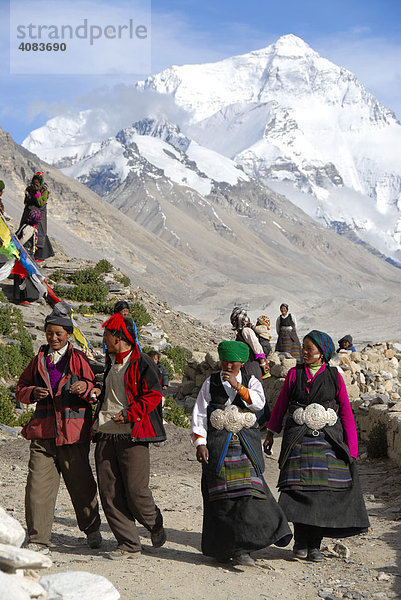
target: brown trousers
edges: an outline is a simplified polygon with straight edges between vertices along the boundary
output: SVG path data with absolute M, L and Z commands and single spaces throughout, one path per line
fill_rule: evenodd
M 141 545 L 135 521 L 136 520 L 150 531 L 158 529 L 163 523 L 161 512 L 155 504 L 149 485 L 150 467 L 149 447 L 147 443 L 133 443 L 129 438 L 118 438 L 102 439 L 97 442 L 95 454 L 98 484 L 102 506 L 109 525 L 117 541 L 119 549 L 133 552 L 140 551 Z
M 31 441 L 27 483 L 25 493 L 25 511 L 28 535 L 31 542 L 49 545 L 56 501 L 60 480 L 60 472 L 63 477 L 74 508 L 78 524 L 80 530 L 88 534 L 99 529 L 100 521 L 96 484 L 89 461 L 89 452 L 90 442 L 79 443 L 57 446 L 54 439 L 39 439 Z

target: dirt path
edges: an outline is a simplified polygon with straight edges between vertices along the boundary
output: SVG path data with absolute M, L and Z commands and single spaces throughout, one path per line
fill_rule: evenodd
M 53 565 L 51 572 L 80 570 L 101 574 L 111 580 L 120 593 L 122 600 L 146 599 L 151 600 L 200 600 L 212 598 L 218 600 L 270 599 L 279 600 L 304 600 L 312 598 L 382 600 L 401 597 L 401 473 L 387 461 L 359 461 L 359 471 L 372 526 L 368 534 L 343 541 L 351 552 L 349 559 L 343 559 L 326 554 L 325 563 L 315 564 L 293 559 L 290 548 L 282 549 L 271 547 L 255 553 L 257 568 L 221 566 L 200 554 L 200 536 L 202 521 L 202 504 L 200 490 L 200 466 L 193 460 L 194 452 L 189 443 L 188 431 L 167 424 L 169 442 L 152 449 L 151 487 L 164 516 L 168 540 L 163 548 L 153 549 L 146 531 L 141 528 L 144 553 L 137 559 L 112 561 L 104 557 L 104 552 L 115 548 L 115 542 L 104 519 L 102 525 L 103 545 L 100 551 L 90 551 L 77 527 L 68 494 L 62 484 L 58 497 L 51 550 Z M 25 440 L 0 433 L 0 504 L 24 525 L 24 488 L 26 479 L 29 445 Z M 273 491 L 278 477 L 277 461 L 271 458 L 267 463 L 266 478 Z

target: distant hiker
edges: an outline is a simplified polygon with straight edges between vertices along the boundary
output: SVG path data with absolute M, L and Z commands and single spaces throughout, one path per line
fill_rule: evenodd
M 5 210 L 3 202 L 2 197 L 5 187 L 4 181 L 0 180 L 0 212 L 5 218 Z
M 73 505 L 79 528 L 86 534 L 89 547 L 98 548 L 102 541 L 99 530 L 100 524 L 96 484 L 89 462 L 89 452 L 92 420 L 91 395 L 94 384 L 94 375 L 84 354 L 73 347 L 69 340 L 74 327 L 70 318 L 53 312 L 45 318 L 45 332 L 47 345 L 43 345 L 19 378 L 16 393 L 17 401 L 27 404 L 36 403 L 35 411 L 29 422 L 22 430 L 22 435 L 30 441 L 30 455 L 25 496 L 25 508 L 29 547 L 47 553 L 50 542 L 52 525 L 61 472 Z
M 155 366 L 151 358 L 138 349 L 131 319 L 124 318 L 120 313 L 116 313 L 103 324 L 105 342 L 108 350 L 102 390 L 98 388 L 94 391 L 99 397 L 93 430 L 96 446 L 95 455 L 100 497 L 105 515 L 118 544 L 117 551 L 109 552 L 108 557 L 114 559 L 140 556 L 141 544 L 135 520 L 149 530 L 153 547 L 161 547 L 166 540 L 162 514 L 155 504 L 152 493 L 149 488 L 150 468 L 149 443 L 161 442 L 166 439 L 161 410 L 162 393 Z
M 16 236 L 24 246 L 27 251 L 36 261 L 40 262 L 55 255 L 50 241 L 47 235 L 47 204 L 49 193 L 42 174 L 39 172 L 34 175 L 30 184 L 25 190 L 24 210 Z M 14 302 L 26 304 L 39 299 L 39 292 L 29 279 L 23 266 L 17 260 L 12 270 L 14 277 L 13 298 Z
M 212 374 L 203 384 L 193 409 L 191 434 L 196 450 L 196 458 L 202 465 L 202 480 L 201 485 L 204 511 L 201 548 L 204 555 L 214 557 L 221 562 L 233 560 L 237 565 L 254 566 L 255 562 L 249 553 L 271 545 L 286 546 L 292 537 L 286 518 L 273 497 L 263 477 L 264 463 L 260 437 L 260 432 L 255 413 L 262 410 L 265 402 L 262 386 L 258 379 L 244 370 L 243 366 L 249 358 L 249 348 L 245 343 L 237 341 L 223 341 L 217 346 L 221 365 L 221 372 Z
M 136 323 L 135 322 L 131 316 L 130 318 L 130 308 L 128 302 L 125 300 L 120 300 L 115 303 L 114 308 L 114 313 L 118 313 L 122 315 L 124 318 L 128 318 L 132 320 L 134 332 L 135 334 L 136 342 L 140 351 L 142 351 L 141 346 L 138 340 L 137 329 Z
M 347 350 L 352 352 L 356 351 L 354 346 L 353 345 L 353 340 L 351 335 L 347 334 L 339 340 L 338 341 L 339 348 L 337 349 L 337 353 L 341 350 Z
M 330 335 L 314 329 L 303 338 L 302 352 L 304 364 L 297 365 L 289 371 L 268 423 L 268 431 L 264 444 L 265 452 L 270 454 L 274 435 L 281 432 L 284 417 L 287 412 L 279 460 L 280 474 L 278 484 L 280 495 L 279 502 L 288 520 L 294 522 L 294 556 L 319 563 L 324 558 L 320 550 L 322 537 L 342 538 L 366 532 L 369 523 L 355 465 L 358 452 L 358 441 L 355 423 L 344 380 L 336 368 L 328 364 L 336 349 Z
M 245 310 L 239 307 L 235 307 L 232 311 L 230 319 L 233 329 L 236 333 L 236 340 L 241 341 L 247 344 L 249 348 L 249 361 L 252 372 L 258 379 L 261 379 L 262 375 L 269 371 L 269 366 L 266 360 L 266 356 L 255 332 L 252 327 L 250 319 Z M 255 369 L 255 365 L 259 367 Z
M 42 173 L 38 172 L 32 177 L 30 185 L 25 189 L 24 209 L 18 230 L 16 234 L 19 239 L 21 237 L 24 226 L 28 224 L 35 229 L 35 234 L 29 238 L 29 244 L 26 248 L 38 262 L 55 255 L 47 234 L 47 204 L 49 197 L 49 191 Z
M 266 357 L 270 354 L 271 350 L 271 346 L 270 342 L 271 338 L 270 333 L 270 318 L 264 315 L 262 315 L 257 318 L 256 324 L 254 330 L 262 347 Z
M 263 378 L 269 377 L 269 366 L 262 346 L 253 328 L 250 319 L 245 310 L 239 307 L 235 307 L 232 311 L 230 319 L 234 331 L 236 331 L 236 340 L 246 343 L 249 349 L 249 356 L 245 368 L 258 379 L 263 383 Z M 263 411 L 257 414 L 259 426 L 263 428 L 270 417 L 270 408 L 267 402 L 265 402 Z
M 275 348 L 276 352 L 288 353 L 298 361 L 301 359 L 301 345 L 297 334 L 295 317 L 288 312 L 288 304 L 282 303 L 280 306 L 281 315 L 276 319 L 276 330 L 278 337 Z
M 163 390 L 167 389 L 169 385 L 169 374 L 167 368 L 160 361 L 160 353 L 155 350 L 151 350 L 147 352 L 148 356 L 152 359 L 156 366 L 159 374 L 159 380 L 161 384 Z

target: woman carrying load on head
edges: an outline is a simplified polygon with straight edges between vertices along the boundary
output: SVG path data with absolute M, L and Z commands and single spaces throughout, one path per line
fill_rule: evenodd
M 43 177 L 42 173 L 38 172 L 33 176 L 30 185 L 25 189 L 24 209 L 16 236 L 20 242 L 34 259 L 40 262 L 54 255 L 53 249 L 47 234 L 47 203 L 49 195 L 48 189 Z M 27 304 L 39 298 L 39 292 L 30 280 L 23 266 L 16 260 L 12 272 L 14 276 L 13 301 L 23 304 Z
M 282 303 L 280 306 L 281 315 L 276 319 L 276 330 L 278 337 L 275 348 L 276 352 L 286 352 L 292 355 L 292 357 L 299 361 L 301 357 L 301 345 L 297 334 L 295 317 L 288 312 L 289 311 L 288 304 Z
M 222 561 L 234 560 L 236 564 L 252 566 L 256 564 L 249 553 L 272 544 L 285 547 L 290 541 L 292 536 L 284 515 L 263 479 L 264 463 L 259 429 L 255 413 L 262 409 L 265 401 L 262 386 L 258 379 L 242 368 L 249 357 L 249 347 L 241 341 L 223 341 L 217 346 L 222 370 L 207 378 L 199 392 L 192 416 L 192 438 L 196 447 L 197 460 L 202 464 L 202 491 L 204 507 L 202 538 L 202 553 Z
M 321 331 L 313 330 L 304 337 L 302 349 L 304 364 L 297 365 L 289 371 L 267 426 L 268 432 L 264 443 L 265 453 L 270 454 L 274 434 L 281 431 L 284 416 L 288 412 L 279 460 L 280 474 L 278 484 L 281 493 L 279 502 L 288 520 L 294 522 L 294 555 L 298 558 L 305 558 L 317 562 L 324 558 L 320 551 L 322 537 L 342 538 L 361 533 L 367 530 L 369 523 L 354 461 L 358 453 L 358 443 L 355 423 L 344 380 L 336 368 L 327 365 L 335 350 L 333 341 L 329 335 Z
M 239 307 L 235 307 L 232 311 L 230 318 L 231 323 L 234 331 L 236 331 L 236 340 L 241 341 L 248 345 L 249 349 L 249 362 L 252 374 L 261 380 L 261 378 L 264 374 L 269 372 L 269 366 L 266 360 L 266 356 L 257 335 L 253 329 L 250 319 L 245 310 Z
M 28 240 L 28 246 L 25 247 L 33 256 L 36 260 L 41 261 L 55 255 L 53 249 L 47 234 L 47 204 L 49 196 L 49 191 L 42 173 L 36 172 L 32 178 L 31 182 L 27 187 L 25 191 L 24 210 L 16 236 L 20 238 L 23 234 L 23 229 L 28 225 L 34 229 L 33 235 Z

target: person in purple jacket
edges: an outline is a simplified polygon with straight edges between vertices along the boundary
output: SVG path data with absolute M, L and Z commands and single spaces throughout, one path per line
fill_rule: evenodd
M 25 496 L 25 512 L 28 535 L 28 548 L 48 554 L 57 495 L 62 474 L 73 505 L 79 527 L 86 535 L 89 548 L 99 548 L 102 542 L 96 484 L 89 461 L 89 451 L 91 436 L 92 412 L 94 377 L 87 358 L 80 350 L 75 349 L 69 341 L 74 326 L 69 316 L 60 314 L 56 309 L 45 318 L 45 332 L 47 344 L 42 346 L 21 375 L 17 384 L 16 397 L 18 401 L 27 404 L 35 404 L 35 410 L 28 424 L 20 432 L 30 443 L 30 455 Z
M 328 365 L 330 359 L 334 354 L 335 347 L 330 335 L 314 329 L 303 338 L 302 355 L 304 363 L 290 369 L 267 425 L 268 430 L 264 444 L 265 452 L 270 455 L 274 434 L 281 431 L 284 415 L 288 413 L 284 429 L 279 461 L 280 473 L 278 484 L 281 493 L 278 501 L 288 520 L 294 523 L 294 555 L 298 558 L 319 562 L 324 559 L 319 547 L 323 537 L 342 538 L 364 532 L 370 526 L 358 478 L 355 462 L 358 452 L 358 441 L 355 423 L 344 380 L 336 368 Z

